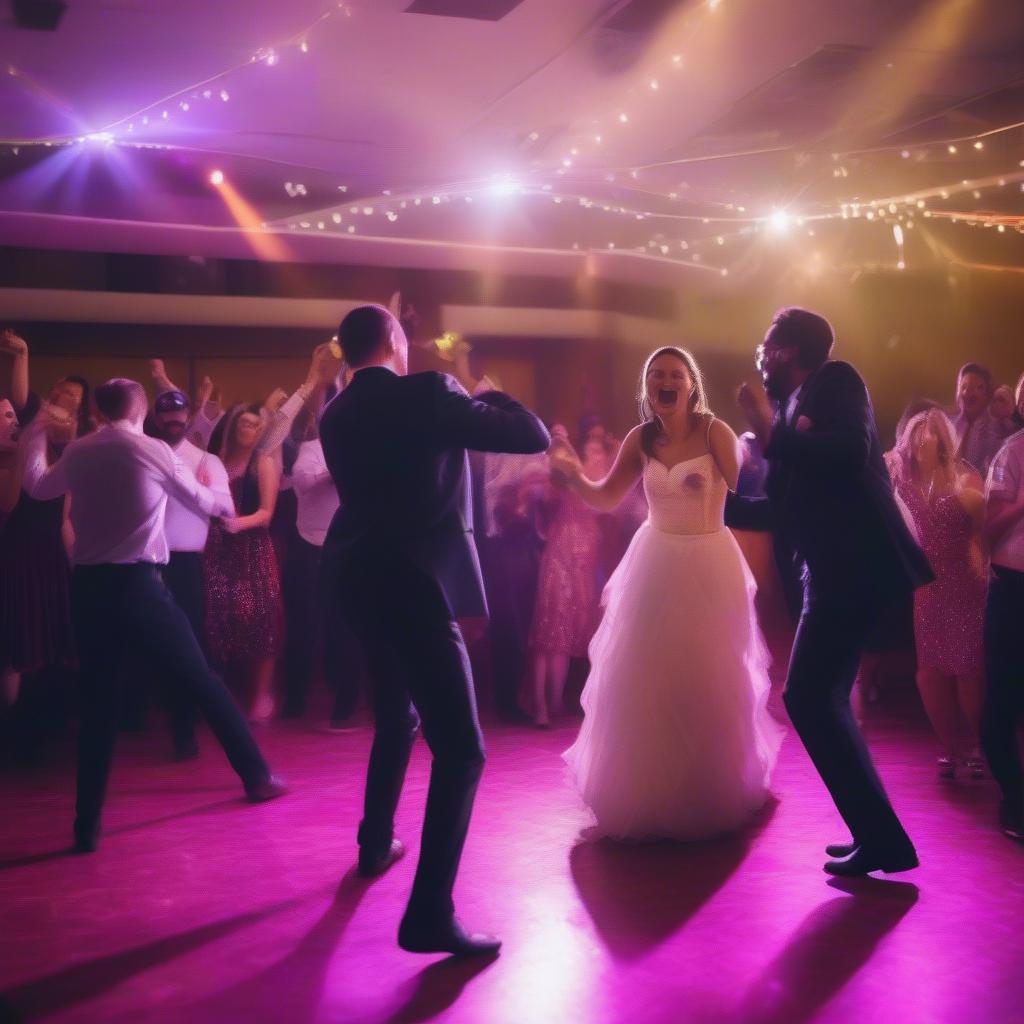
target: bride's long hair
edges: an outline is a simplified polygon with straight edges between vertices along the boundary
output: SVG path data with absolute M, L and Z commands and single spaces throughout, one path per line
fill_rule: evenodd
M 700 417 L 713 415 L 707 399 L 703 374 L 694 356 L 687 350 L 677 346 L 664 346 L 651 353 L 644 363 L 639 380 L 637 395 L 638 410 L 642 426 L 641 439 L 642 447 L 646 454 L 653 455 L 655 440 L 662 431 L 663 426 L 660 419 L 654 412 L 647 395 L 647 378 L 654 361 L 664 355 L 670 355 L 681 360 L 686 367 L 692 382 L 692 390 L 690 398 L 690 414 Z

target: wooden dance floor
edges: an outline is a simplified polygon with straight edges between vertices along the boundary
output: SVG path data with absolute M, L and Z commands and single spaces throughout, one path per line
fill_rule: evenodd
M 462 962 L 404 954 L 395 945 L 396 926 L 412 875 L 429 763 L 425 747 L 417 746 L 397 824 L 413 854 L 383 878 L 367 883 L 353 874 L 354 843 L 370 729 L 335 736 L 301 726 L 277 725 L 260 734 L 274 765 L 295 787 L 291 796 L 263 806 L 246 805 L 221 753 L 205 733 L 199 762 L 174 765 L 163 758 L 166 736 L 128 737 L 120 743 L 101 849 L 90 857 L 67 856 L 72 806 L 71 761 L 1 781 L 5 828 L 0 843 L 0 1019 L 75 1022 L 465 1022 L 469 1024 L 644 1022 L 1005 1022 L 1022 1019 L 1024 851 L 993 828 L 997 797 L 991 781 L 942 783 L 935 778 L 933 748 L 917 707 L 872 709 L 867 731 L 890 791 L 918 846 L 923 868 L 895 879 L 831 884 L 821 870 L 824 843 L 846 835 L 794 734 L 786 739 L 774 786 L 779 801 L 747 836 L 699 845 L 622 847 L 580 839 L 585 820 L 558 757 L 573 731 L 487 726 L 489 756 L 457 890 L 458 909 L 469 926 L 497 931 L 506 943 L 497 961 Z

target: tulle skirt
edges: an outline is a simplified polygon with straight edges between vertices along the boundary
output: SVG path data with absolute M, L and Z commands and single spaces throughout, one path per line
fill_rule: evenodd
M 618 838 L 696 840 L 739 829 L 763 805 L 784 731 L 766 709 L 770 687 L 767 650 L 754 614 L 754 581 L 731 534 L 727 530 L 701 535 L 676 535 L 657 530 L 647 522 L 641 526 L 603 592 L 604 616 L 590 646 L 591 672 L 582 695 L 585 718 L 577 740 L 564 754 L 582 798 L 595 815 L 599 833 Z

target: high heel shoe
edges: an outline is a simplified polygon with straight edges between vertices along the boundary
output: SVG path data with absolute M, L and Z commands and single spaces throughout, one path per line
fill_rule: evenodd
M 942 756 L 937 759 L 937 772 L 939 778 L 947 779 L 951 779 L 955 778 L 956 772 L 956 765 L 954 759 L 946 756 Z

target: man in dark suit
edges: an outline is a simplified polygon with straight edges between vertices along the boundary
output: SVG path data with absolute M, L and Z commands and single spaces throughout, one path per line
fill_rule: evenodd
M 466 933 L 454 915 L 452 891 L 484 758 L 469 662 L 456 617 L 485 615 L 487 610 L 472 526 L 472 505 L 466 450 L 531 453 L 545 451 L 551 438 L 538 418 L 509 397 L 490 389 L 472 398 L 452 377 L 434 372 L 407 375 L 407 342 L 399 322 L 381 306 L 362 306 L 349 313 L 340 324 L 339 342 L 354 373 L 353 381 L 326 407 L 319 425 L 325 457 L 342 503 L 325 540 L 324 560 L 338 585 L 341 606 L 365 651 L 376 723 L 367 776 L 364 816 L 359 829 L 359 871 L 366 876 L 380 874 L 405 852 L 393 833 L 393 821 L 415 734 L 421 722 L 433 759 L 419 861 L 410 900 L 399 930 L 399 945 L 410 951 L 470 955 L 497 951 L 497 938 Z
M 773 529 L 803 565 L 803 606 L 791 656 L 784 698 L 791 720 L 852 834 L 852 842 L 827 846 L 826 872 L 843 876 L 907 870 L 918 865 L 915 849 L 893 810 L 851 712 L 849 699 L 863 648 L 876 621 L 892 602 L 934 578 L 926 559 L 914 541 L 896 505 L 866 386 L 852 365 L 828 359 L 835 339 L 827 319 L 806 310 L 790 307 L 777 313 L 756 356 L 768 398 L 744 389 L 740 400 L 765 440 L 769 469 L 765 499 L 729 498 L 727 524 L 742 529 Z M 779 404 L 773 423 L 769 398 Z

